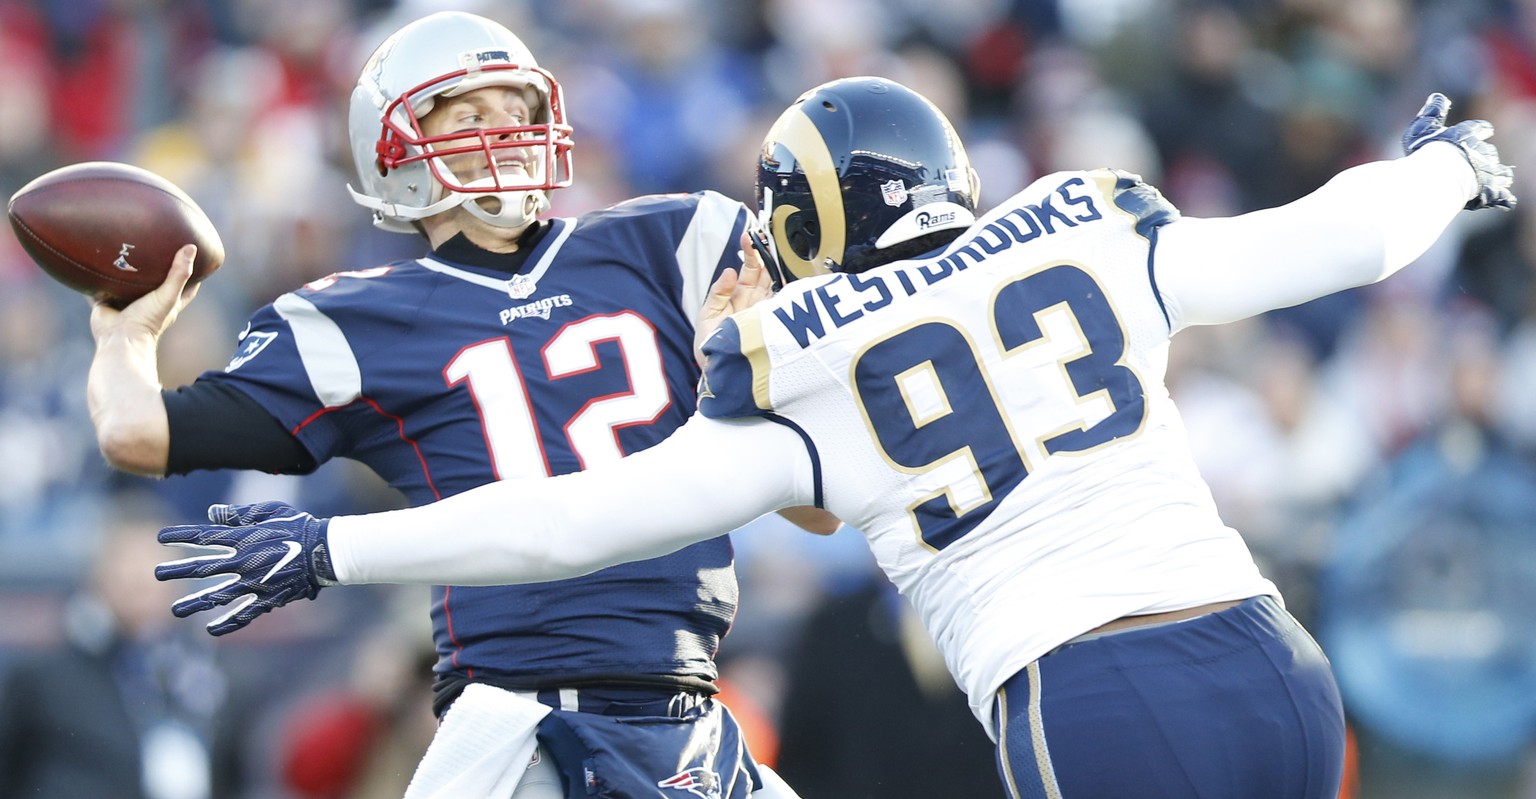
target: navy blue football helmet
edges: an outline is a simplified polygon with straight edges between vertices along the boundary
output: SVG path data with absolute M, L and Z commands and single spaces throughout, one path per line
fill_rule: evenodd
M 780 283 L 830 271 L 855 273 L 931 249 L 894 248 L 903 242 L 927 243 L 929 234 L 964 228 L 975 222 L 979 181 L 950 122 L 930 101 L 898 83 L 878 77 L 857 77 L 830 81 L 805 93 L 781 115 L 766 136 L 760 156 L 757 186 L 760 221 L 767 230 L 776 255 L 768 265 Z

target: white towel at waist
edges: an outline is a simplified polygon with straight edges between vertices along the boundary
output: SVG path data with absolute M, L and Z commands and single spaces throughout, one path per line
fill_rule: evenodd
M 510 799 L 528 768 L 535 749 L 538 723 L 551 709 L 532 699 L 487 684 L 473 683 L 466 687 L 444 716 L 408 787 L 404 799 Z

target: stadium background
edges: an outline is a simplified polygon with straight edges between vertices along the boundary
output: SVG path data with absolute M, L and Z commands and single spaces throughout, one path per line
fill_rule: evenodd
M 1180 333 L 1168 377 L 1219 505 L 1333 657 L 1358 739 L 1360 797 L 1536 797 L 1536 184 L 1536 0 L 646 0 L 0 0 L 0 195 L 55 166 L 96 158 L 135 162 L 177 181 L 210 213 L 226 242 L 228 261 L 161 344 L 163 382 L 176 385 L 224 363 L 247 313 L 306 280 L 419 252 L 419 240 L 377 232 L 347 196 L 346 98 L 367 51 L 404 20 L 446 7 L 479 12 L 509 24 L 563 84 L 577 143 L 575 187 L 554 194 L 555 214 L 572 215 L 640 193 L 712 189 L 749 199 L 756 146 L 771 120 L 799 91 L 836 76 L 881 73 L 930 96 L 959 126 L 981 176 L 985 206 L 1052 170 L 1114 166 L 1144 175 L 1189 216 L 1228 215 L 1293 200 L 1348 165 L 1397 154 L 1399 133 L 1431 90 L 1452 96 L 1453 118 L 1488 117 L 1526 203 L 1513 213 L 1464 215 L 1420 262 L 1387 282 L 1239 324 Z M 397 498 L 363 470 L 339 462 L 304 480 L 246 474 L 142 480 L 112 473 L 97 455 L 83 396 L 90 351 L 87 302 L 45 280 L 7 232 L 0 235 L 0 666 L 59 645 L 107 527 L 195 518 L 209 502 L 285 498 L 324 515 L 396 506 Z M 808 768 L 813 733 L 868 737 L 869 749 L 838 758 L 885 797 L 924 796 L 899 769 L 987 761 L 972 731 L 945 733 L 964 703 L 922 647 L 900 646 L 899 618 L 854 531 L 821 541 L 769 523 L 738 539 L 744 609 L 720 656 L 741 711 L 760 715 L 761 750 L 789 771 Z M 214 643 L 193 620 L 162 630 L 221 674 L 209 711 L 240 731 L 228 753 L 241 767 L 227 796 L 396 796 L 432 726 L 427 710 L 424 592 L 371 586 L 330 592 Z M 899 714 L 854 704 L 860 682 L 899 681 L 930 701 Z M 837 640 L 796 655 L 806 618 L 842 614 Z M 141 597 L 159 597 L 145 567 Z M 784 699 L 816 696 L 814 711 Z

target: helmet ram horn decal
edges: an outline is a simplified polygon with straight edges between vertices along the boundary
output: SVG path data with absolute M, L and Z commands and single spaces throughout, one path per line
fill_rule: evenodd
M 757 182 L 760 222 L 770 232 L 780 282 L 830 271 L 858 272 L 887 261 L 880 250 L 939 231 L 966 227 L 976 220 L 978 179 L 951 124 L 931 102 L 897 83 L 873 76 L 835 80 L 805 93 L 780 116 L 765 139 L 760 156 Z

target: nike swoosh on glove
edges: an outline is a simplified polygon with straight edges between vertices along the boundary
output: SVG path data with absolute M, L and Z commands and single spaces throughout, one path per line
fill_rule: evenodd
M 157 580 L 224 578 L 221 582 L 184 596 L 171 605 L 174 616 L 181 617 L 231 604 L 231 610 L 206 625 L 209 632 L 217 637 L 243 628 L 258 616 L 298 599 L 313 599 L 324 586 L 337 584 L 329 562 L 326 540 L 327 521 L 278 502 L 244 506 L 216 505 L 209 508 L 210 524 L 172 526 L 162 529 L 157 538 L 164 545 L 212 549 L 216 552 L 163 563 L 154 569 Z
M 1470 210 L 1492 207 L 1508 210 L 1514 208 L 1518 201 L 1512 190 L 1513 167 L 1502 163 L 1498 151 L 1487 139 L 1494 134 L 1494 126 L 1486 120 L 1467 120 L 1449 127 L 1445 125 L 1451 102 L 1443 93 L 1433 93 L 1403 134 L 1402 143 L 1405 154 L 1411 154 L 1430 142 L 1445 141 L 1458 147 L 1475 170 L 1479 193 L 1465 205 Z

